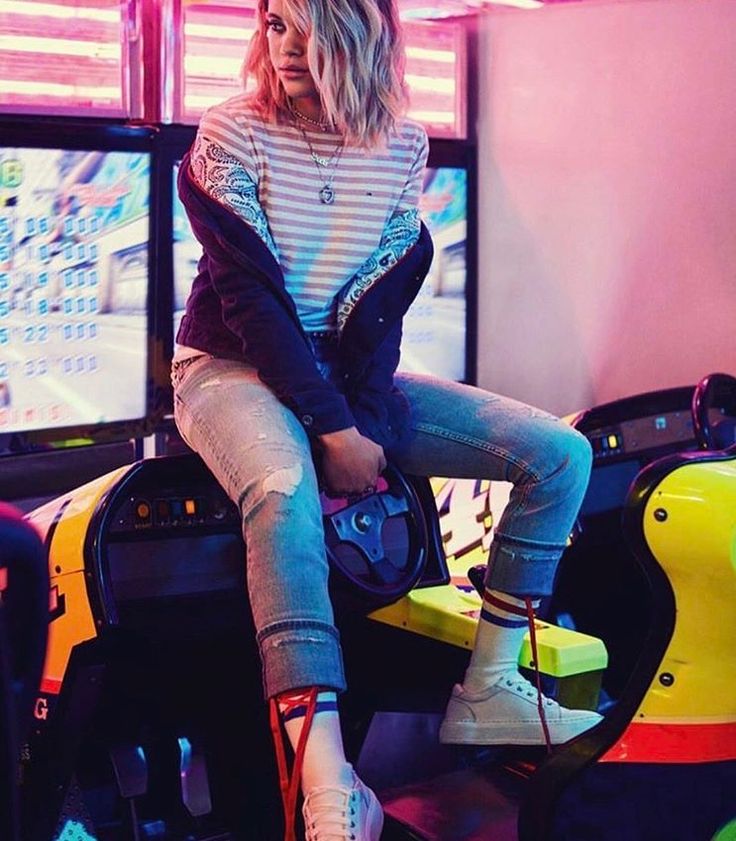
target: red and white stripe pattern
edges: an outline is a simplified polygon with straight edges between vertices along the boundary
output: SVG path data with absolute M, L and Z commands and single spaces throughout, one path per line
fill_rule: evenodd
M 525 600 L 498 591 L 485 588 L 480 618 L 495 625 L 505 628 L 514 629 L 525 628 L 528 624 L 528 610 Z M 540 599 L 531 599 L 531 606 L 536 612 L 540 603 Z

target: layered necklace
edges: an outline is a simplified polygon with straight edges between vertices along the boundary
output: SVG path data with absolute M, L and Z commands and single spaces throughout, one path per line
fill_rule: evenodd
M 318 193 L 321 204 L 331 205 L 335 200 L 335 192 L 333 183 L 344 148 L 344 141 L 342 137 L 329 157 L 317 154 L 312 145 L 307 134 L 302 125 L 297 125 L 310 152 L 310 156 L 316 167 L 320 180 L 324 183 Z M 291 110 L 295 117 L 326 132 L 329 128 L 325 123 L 311 118 L 291 106 Z
M 308 124 L 320 129 L 323 132 L 327 132 L 329 128 L 328 124 L 322 121 L 316 120 L 304 114 L 291 104 L 290 109 L 292 114 L 299 119 Z

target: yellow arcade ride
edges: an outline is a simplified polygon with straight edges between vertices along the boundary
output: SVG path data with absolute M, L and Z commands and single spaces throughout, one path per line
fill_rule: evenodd
M 703 841 L 736 837 L 736 546 L 736 377 L 715 373 L 701 380 L 694 392 L 692 410 L 694 431 L 699 450 L 675 453 L 656 460 L 643 469 L 627 491 L 622 521 L 622 534 L 643 572 L 652 595 L 651 612 L 634 669 L 617 703 L 600 727 L 554 754 L 532 779 L 520 815 L 520 839 L 580 841 L 593 838 L 597 841 L 665 839 L 672 841 Z

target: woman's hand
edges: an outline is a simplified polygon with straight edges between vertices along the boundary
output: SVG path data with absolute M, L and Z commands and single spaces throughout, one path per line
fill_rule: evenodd
M 382 446 L 361 434 L 355 426 L 346 429 L 318 436 L 322 446 L 322 473 L 329 492 L 334 495 L 345 496 L 363 494 L 375 488 L 378 477 L 387 465 Z

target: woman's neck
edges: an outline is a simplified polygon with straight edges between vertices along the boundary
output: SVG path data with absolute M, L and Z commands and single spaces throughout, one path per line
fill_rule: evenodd
M 305 122 L 321 126 L 326 125 L 326 121 L 323 115 L 321 103 L 319 101 L 309 97 L 301 97 L 290 100 L 290 107 L 293 114 Z

